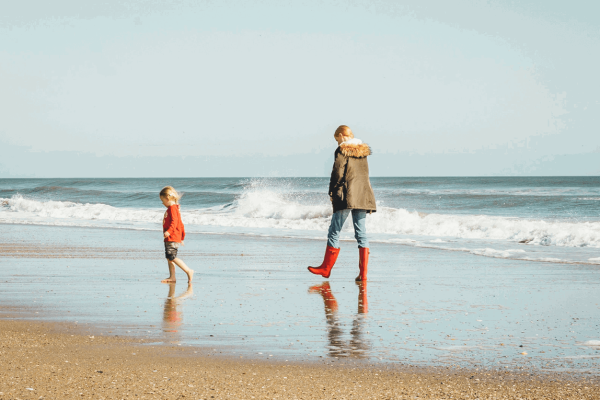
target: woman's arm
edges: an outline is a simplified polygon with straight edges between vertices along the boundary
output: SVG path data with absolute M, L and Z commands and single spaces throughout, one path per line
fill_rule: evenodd
M 348 158 L 341 153 L 338 148 L 335 153 L 335 158 L 330 180 L 329 193 L 330 197 L 333 197 L 338 191 L 340 187 L 344 184 L 345 178 L 345 171 Z

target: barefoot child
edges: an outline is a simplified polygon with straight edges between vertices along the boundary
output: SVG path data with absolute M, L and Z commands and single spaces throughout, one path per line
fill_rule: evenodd
M 333 213 L 329 229 L 327 246 L 323 263 L 318 267 L 308 267 L 309 272 L 328 278 L 339 254 L 339 236 L 345 221 L 351 212 L 352 215 L 355 237 L 358 243 L 359 253 L 359 274 L 355 280 L 359 282 L 366 281 L 369 256 L 369 245 L 365 225 L 366 215 L 376 211 L 376 202 L 369 178 L 369 170 L 367 158 L 371 153 L 370 147 L 355 137 L 348 126 L 340 125 L 334 133 L 334 139 L 340 144 L 334 155 L 335 159 L 330 181 L 329 193 L 333 208 Z
M 175 265 L 179 266 L 188 276 L 188 281 L 192 282 L 194 271 L 189 268 L 181 259 L 177 258 L 178 247 L 183 244 L 185 236 L 185 230 L 182 222 L 178 203 L 181 196 L 177 193 L 173 187 L 167 186 L 160 191 L 160 199 L 167 209 L 164 216 L 163 223 L 163 232 L 165 248 L 165 255 L 168 261 L 169 270 L 170 274 L 169 278 L 162 280 L 163 283 L 171 283 L 176 281 L 175 270 Z

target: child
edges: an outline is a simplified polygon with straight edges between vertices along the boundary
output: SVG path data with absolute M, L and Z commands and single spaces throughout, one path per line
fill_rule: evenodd
M 163 232 L 165 248 L 165 255 L 168 261 L 169 270 L 170 274 L 169 278 L 160 281 L 166 283 L 176 282 L 175 271 L 175 264 L 181 268 L 188 276 L 188 282 L 192 282 L 194 271 L 189 268 L 181 259 L 177 258 L 178 247 L 183 244 L 185 237 L 185 231 L 184 226 L 181 220 L 180 212 L 178 203 L 181 196 L 177 193 L 173 187 L 167 186 L 160 191 L 160 199 L 167 209 L 164 216 L 163 223 Z
M 365 226 L 366 214 L 376 211 L 375 197 L 370 182 L 367 158 L 371 153 L 370 147 L 359 139 L 355 139 L 353 134 L 348 126 L 340 125 L 333 135 L 339 146 L 334 154 L 335 159 L 330 181 L 329 193 L 333 208 L 333 214 L 329 229 L 327 247 L 323 263 L 318 267 L 308 267 L 309 272 L 328 278 L 339 254 L 339 235 L 346 219 L 351 211 L 354 225 L 355 237 L 358 242 L 359 254 L 359 274 L 355 280 L 358 282 L 367 280 L 367 270 L 369 255 L 369 246 Z

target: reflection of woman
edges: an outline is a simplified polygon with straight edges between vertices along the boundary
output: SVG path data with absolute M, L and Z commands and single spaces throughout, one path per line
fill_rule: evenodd
M 368 311 L 367 294 L 366 282 L 357 283 L 359 288 L 357 313 L 353 320 L 352 328 L 350 332 L 352 338 L 347 343 L 342 337 L 343 333 L 339 319 L 337 315 L 338 308 L 338 304 L 331 290 L 329 282 L 325 282 L 320 285 L 316 285 L 309 288 L 309 293 L 317 293 L 321 295 L 323 299 L 325 308 L 325 314 L 328 326 L 329 351 L 329 355 L 335 357 L 364 357 L 366 352 L 369 348 L 367 341 L 362 337 L 365 315 Z
M 182 294 L 174 298 L 176 283 L 171 283 L 169 286 L 169 291 L 167 299 L 165 300 L 163 318 L 163 332 L 177 333 L 182 322 L 182 314 L 178 307 L 182 300 L 193 295 L 193 289 L 192 284 L 188 284 L 186 291 Z

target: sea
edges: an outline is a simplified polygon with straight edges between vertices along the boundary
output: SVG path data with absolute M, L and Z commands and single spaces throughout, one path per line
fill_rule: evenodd
M 477 257 L 487 257 L 548 262 L 600 265 L 600 177 L 465 177 L 387 178 L 373 177 L 371 181 L 377 202 L 377 212 L 367 217 L 367 229 L 372 243 L 384 243 L 402 246 L 424 247 L 449 252 L 465 252 Z M 181 200 L 182 217 L 187 232 L 321 240 L 325 240 L 332 210 L 328 194 L 328 178 L 171 178 L 120 179 L 0 179 L 0 223 L 133 230 L 160 231 L 164 208 L 157 195 L 163 186 L 171 185 L 184 195 Z M 347 220 L 342 240 L 354 241 L 351 222 Z

